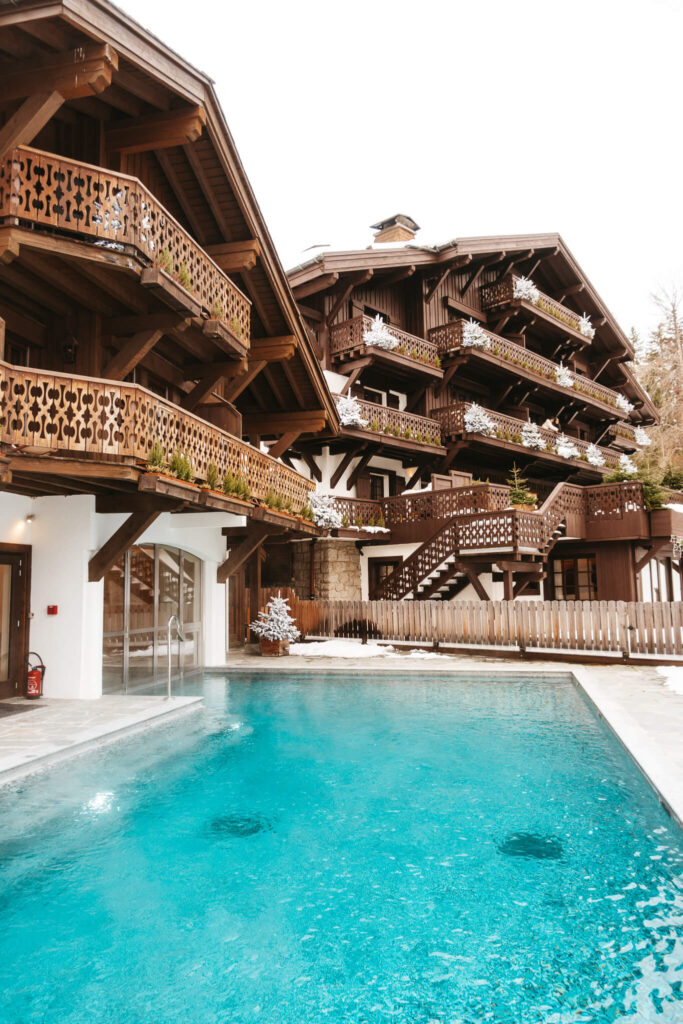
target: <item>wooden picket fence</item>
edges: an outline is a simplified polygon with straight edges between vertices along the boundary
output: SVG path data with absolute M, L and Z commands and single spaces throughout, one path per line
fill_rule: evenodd
M 378 639 L 422 644 L 504 648 L 519 650 L 602 652 L 624 657 L 635 655 L 683 656 L 683 603 L 679 602 L 549 601 L 339 601 L 302 601 L 288 590 L 291 609 L 304 638 L 335 638 Z

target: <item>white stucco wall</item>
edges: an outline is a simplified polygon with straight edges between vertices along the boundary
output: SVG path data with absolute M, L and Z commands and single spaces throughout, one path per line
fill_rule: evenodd
M 29 647 L 42 657 L 47 667 L 44 693 L 50 697 L 96 698 L 102 693 L 103 582 L 88 583 L 88 561 L 126 518 L 126 514 L 100 515 L 95 512 L 95 498 L 90 496 L 28 498 L 5 493 L 0 496 L 0 542 L 30 545 L 32 566 Z M 227 586 L 216 583 L 216 568 L 225 557 L 226 543 L 221 531 L 223 527 L 244 525 L 244 518 L 224 513 L 196 513 L 172 515 L 164 512 L 143 535 L 138 542 L 164 544 L 186 550 L 202 559 L 202 644 L 200 663 L 213 666 L 224 664 L 227 647 Z M 47 614 L 47 605 L 58 605 L 58 615 Z M 25 519 L 29 513 L 35 518 L 29 523 Z

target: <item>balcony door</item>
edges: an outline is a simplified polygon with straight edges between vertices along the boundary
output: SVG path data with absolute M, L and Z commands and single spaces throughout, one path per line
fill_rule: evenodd
M 28 623 L 30 599 L 30 547 L 21 545 L 0 545 L 0 698 L 24 696 L 26 691 L 28 648 Z

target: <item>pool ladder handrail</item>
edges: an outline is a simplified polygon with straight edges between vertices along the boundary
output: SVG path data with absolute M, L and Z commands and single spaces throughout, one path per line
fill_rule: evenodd
M 168 668 L 167 691 L 166 699 L 171 700 L 171 681 L 172 667 L 171 644 L 171 630 L 174 620 L 176 624 L 176 630 L 178 645 L 178 658 L 180 667 L 180 646 L 184 641 L 184 637 L 181 629 L 180 622 L 177 615 L 174 614 L 170 616 L 167 625 L 167 650 Z

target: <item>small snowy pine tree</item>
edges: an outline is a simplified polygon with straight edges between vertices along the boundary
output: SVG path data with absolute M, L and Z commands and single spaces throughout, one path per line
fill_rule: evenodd
M 295 625 L 295 621 L 291 615 L 287 600 L 278 592 L 277 596 L 270 599 L 268 603 L 266 612 L 259 612 L 259 618 L 250 624 L 250 629 L 257 635 L 263 639 L 275 641 L 295 642 L 301 634 Z

